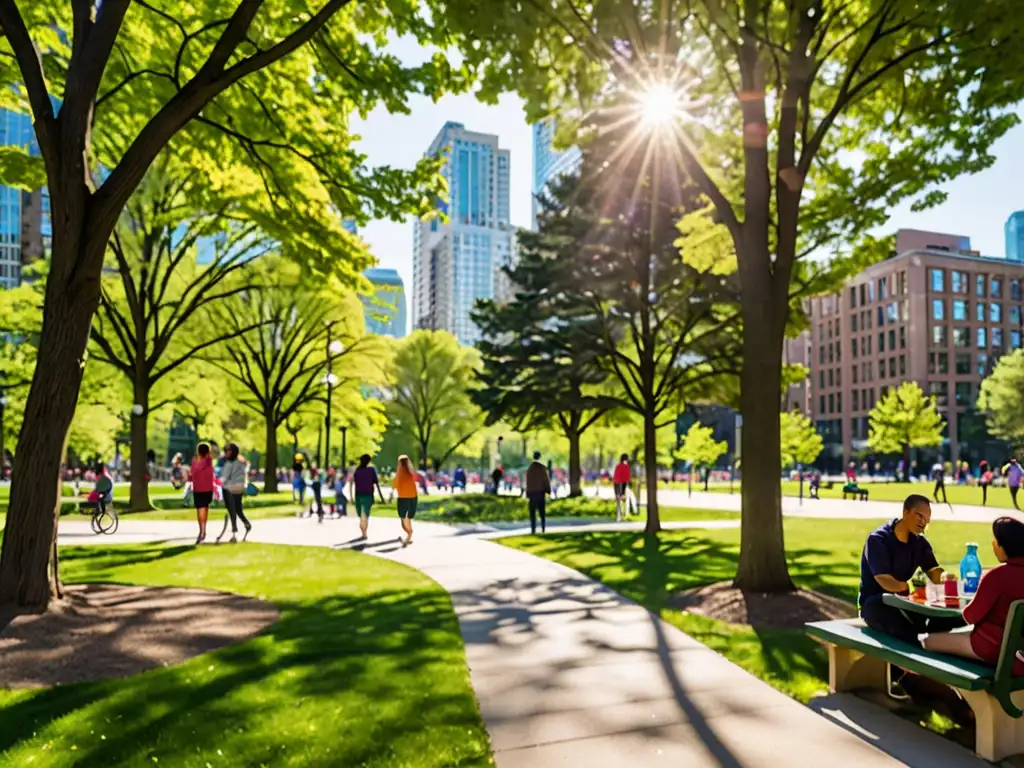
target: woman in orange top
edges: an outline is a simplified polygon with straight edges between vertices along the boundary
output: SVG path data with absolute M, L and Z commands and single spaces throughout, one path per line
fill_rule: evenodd
M 412 543 L 412 521 L 415 516 L 418 498 L 416 483 L 416 475 L 410 459 L 407 455 L 401 455 L 398 460 L 397 470 L 394 477 L 393 486 L 398 498 L 397 502 L 398 512 L 403 530 L 406 532 L 407 536 L 402 545 L 407 546 Z

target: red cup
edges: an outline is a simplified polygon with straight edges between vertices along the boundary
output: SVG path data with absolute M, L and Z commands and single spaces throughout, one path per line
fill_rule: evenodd
M 948 580 L 944 582 L 945 603 L 947 607 L 959 608 L 958 591 L 958 584 L 956 580 Z

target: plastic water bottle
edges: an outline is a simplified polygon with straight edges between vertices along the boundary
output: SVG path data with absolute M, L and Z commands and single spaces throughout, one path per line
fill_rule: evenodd
M 973 597 L 977 591 L 982 571 L 981 564 L 977 554 L 978 546 L 975 542 L 966 544 L 966 553 L 962 559 L 960 565 L 961 593 L 963 597 Z

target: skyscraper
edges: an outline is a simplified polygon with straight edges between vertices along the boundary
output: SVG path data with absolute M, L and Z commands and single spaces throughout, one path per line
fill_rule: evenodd
M 401 338 L 406 335 L 407 321 L 405 286 L 398 272 L 394 269 L 372 268 L 365 271 L 364 275 L 375 287 L 375 296 L 361 296 L 364 308 L 366 331 L 373 334 Z
M 463 344 L 473 345 L 479 340 L 479 331 L 469 316 L 477 300 L 492 298 L 501 287 L 500 267 L 510 263 L 514 255 L 514 231 L 509 222 L 510 174 L 510 151 L 498 148 L 498 136 L 469 131 L 461 123 L 447 122 L 431 143 L 426 154 L 445 158 L 442 172 L 448 184 L 449 201 L 437 200 L 437 212 L 448 216 L 447 222 L 439 218 L 414 222 L 413 287 L 413 325 L 417 328 L 450 330 Z
M 42 253 L 42 237 L 44 228 L 49 232 L 49 216 L 43 217 L 43 200 L 46 190 L 28 193 L 14 187 L 0 186 L 0 286 L 7 288 L 18 286 L 21 276 L 23 239 L 34 252 L 27 255 L 36 257 Z M 39 154 L 30 116 L 0 109 L 0 145 L 21 147 L 31 154 Z M 32 216 L 23 218 L 23 197 L 29 202 L 35 199 L 39 201 L 37 206 L 29 206 Z
M 1011 261 L 1018 262 L 1024 262 L 1024 211 L 1016 211 L 1009 216 L 1004 226 L 1005 240 L 1006 258 Z
M 533 161 L 532 218 L 533 227 L 536 228 L 538 208 L 537 198 L 551 181 L 564 173 L 574 170 L 581 160 L 580 148 L 574 146 L 566 150 L 558 151 L 553 148 L 553 142 L 556 129 L 554 119 L 548 118 L 533 125 Z

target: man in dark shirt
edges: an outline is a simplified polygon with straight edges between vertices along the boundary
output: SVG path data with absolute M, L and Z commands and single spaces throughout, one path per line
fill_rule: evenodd
M 869 535 L 862 554 L 859 604 L 861 616 L 869 627 L 892 635 L 908 643 L 920 646 L 919 635 L 931 632 L 940 632 L 966 625 L 961 618 L 931 618 L 883 604 L 882 597 L 885 593 L 909 594 L 909 582 L 919 567 L 935 584 L 942 583 L 944 574 L 924 533 L 931 517 L 930 503 L 926 497 L 913 493 L 904 501 L 902 517 L 884 524 Z

